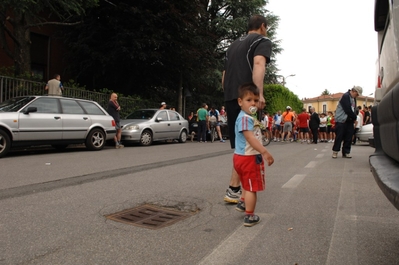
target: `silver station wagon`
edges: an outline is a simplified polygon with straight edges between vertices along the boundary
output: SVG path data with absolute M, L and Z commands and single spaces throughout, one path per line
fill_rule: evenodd
M 121 119 L 122 133 L 122 143 L 137 142 L 144 146 L 151 145 L 153 141 L 172 140 L 177 140 L 181 143 L 186 143 L 188 131 L 188 121 L 181 116 L 178 112 L 170 110 L 146 109 L 139 109 L 128 115 L 125 119 Z
M 115 122 L 111 116 L 97 103 L 93 101 L 62 97 L 44 96 L 24 96 L 14 98 L 0 103 L 0 158 L 5 156 L 9 151 L 11 147 L 23 146 L 46 145 L 51 145 L 55 148 L 60 149 L 64 149 L 70 144 L 79 144 L 84 143 L 89 150 L 102 150 L 107 140 L 111 140 L 115 135 Z

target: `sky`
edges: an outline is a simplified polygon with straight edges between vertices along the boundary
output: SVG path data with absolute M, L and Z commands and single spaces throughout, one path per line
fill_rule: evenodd
M 374 30 L 374 0 L 337 0 L 331 1 L 309 0 L 270 0 L 265 8 L 280 18 L 276 39 L 281 41 L 282 53 L 276 56 L 277 66 L 280 70 L 278 74 L 286 77 L 286 87 L 300 98 L 310 98 L 319 96 L 326 89 L 331 93 L 345 92 L 354 86 L 360 86 L 364 89 L 362 95 L 372 97 L 375 89 L 376 79 L 376 62 L 378 54 L 377 47 L 377 34 Z

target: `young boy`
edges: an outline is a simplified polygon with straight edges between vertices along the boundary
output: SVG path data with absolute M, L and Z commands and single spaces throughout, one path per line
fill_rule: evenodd
M 259 100 L 259 91 L 254 83 L 243 84 L 239 89 L 238 103 L 241 108 L 241 111 L 237 118 L 235 125 L 235 151 L 233 159 L 234 168 L 240 177 L 241 184 L 243 189 L 242 196 L 235 209 L 242 212 L 245 211 L 244 226 L 252 226 L 260 222 L 260 217 L 254 214 L 257 198 L 257 192 L 265 190 L 265 181 L 264 158 L 269 166 L 273 164 L 274 160 L 271 155 L 262 144 L 262 134 L 259 121 L 253 117 L 257 110 L 256 106 Z

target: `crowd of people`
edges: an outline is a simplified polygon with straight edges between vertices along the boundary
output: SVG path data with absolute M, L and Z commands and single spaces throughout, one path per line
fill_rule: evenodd
M 197 135 L 197 141 L 200 143 L 207 142 L 207 134 L 211 133 L 211 126 L 215 126 L 216 131 L 218 135 L 220 142 L 224 143 L 225 141 L 223 138 L 221 130 L 221 123 L 227 121 L 226 112 L 224 106 L 221 106 L 220 112 L 216 107 L 211 106 L 210 110 L 206 103 L 203 103 L 199 109 L 195 113 L 191 111 L 188 117 L 187 116 L 188 121 L 194 122 L 193 121 L 197 122 L 198 126 L 197 132 L 192 132 L 191 141 L 193 141 L 194 135 Z
M 323 142 L 333 143 L 336 137 L 335 130 L 335 111 L 329 111 L 326 113 L 316 113 L 313 107 L 309 108 L 309 112 L 304 107 L 301 113 L 297 114 L 289 105 L 284 112 L 278 111 L 271 115 L 267 112 L 263 113 L 263 117 L 261 121 L 266 129 L 270 131 L 274 142 L 297 142 L 311 144 L 315 144 Z M 357 117 L 354 123 L 354 133 L 352 139 L 352 144 L 356 144 L 356 139 L 355 135 L 361 128 L 365 124 L 371 124 L 371 106 L 367 107 L 368 106 L 358 106 L 355 110 Z

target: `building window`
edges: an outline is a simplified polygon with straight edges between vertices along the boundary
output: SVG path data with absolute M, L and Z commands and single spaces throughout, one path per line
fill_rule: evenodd
M 323 109 L 322 113 L 326 113 L 327 111 L 327 105 L 325 104 L 323 104 Z

